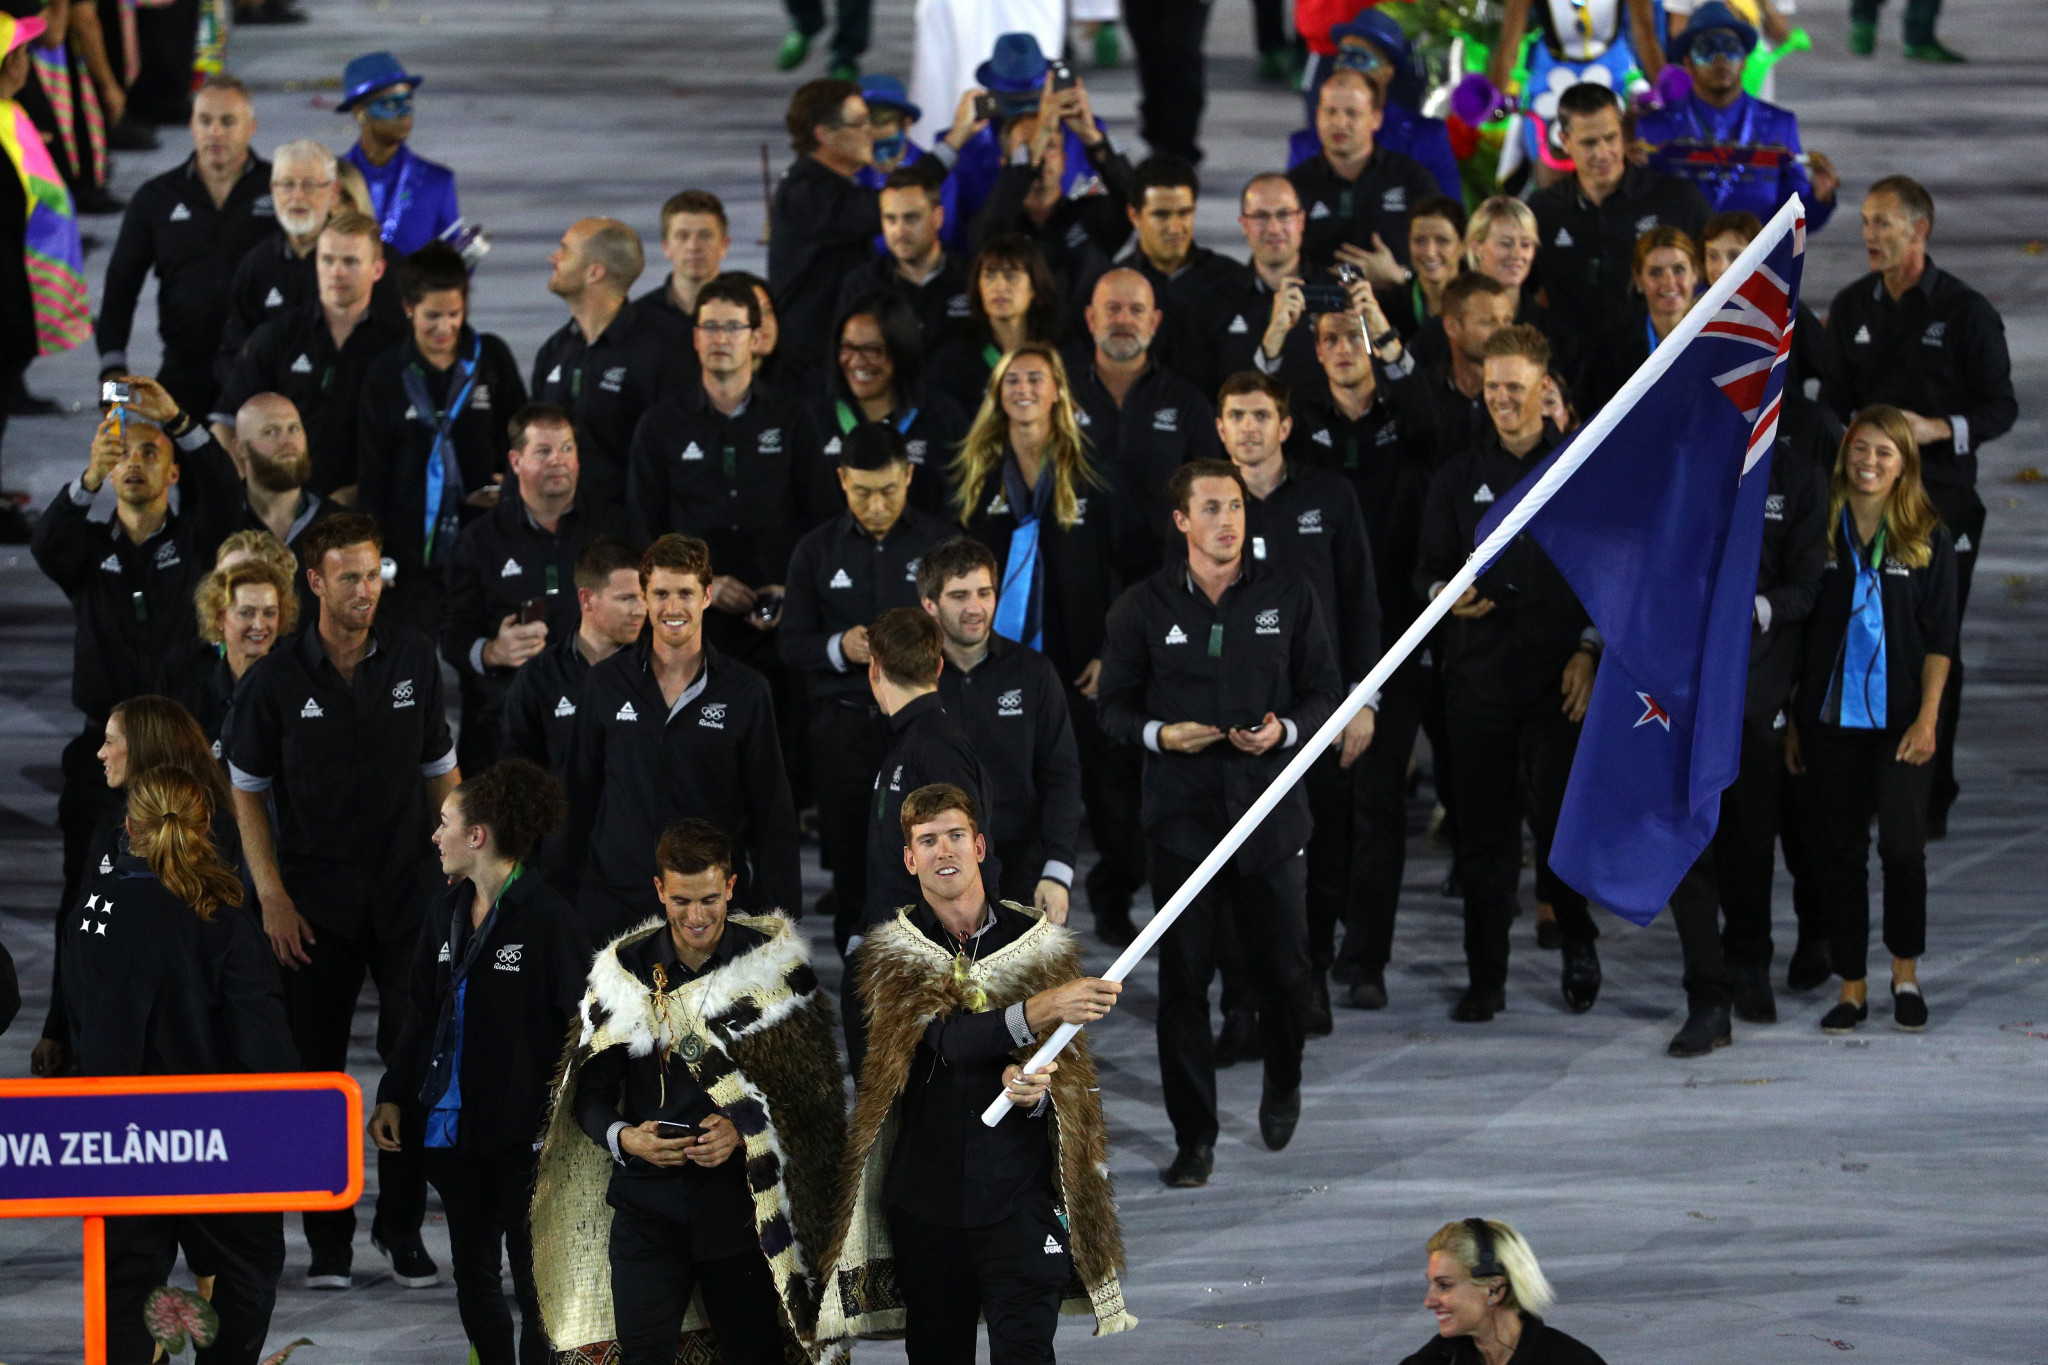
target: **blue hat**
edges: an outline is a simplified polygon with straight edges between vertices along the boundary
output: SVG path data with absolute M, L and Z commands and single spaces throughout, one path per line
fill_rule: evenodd
M 1712 30 L 1719 29 L 1733 32 L 1741 42 L 1745 57 L 1754 51 L 1759 41 L 1758 30 L 1731 10 L 1722 0 L 1710 0 L 1693 11 L 1684 29 L 1666 39 L 1666 57 L 1670 62 L 1683 64 L 1694 39 Z
M 976 69 L 975 80 L 984 90 L 1000 95 L 1037 94 L 1045 78 L 1049 66 L 1034 35 L 1026 31 L 1002 34 L 997 38 L 991 58 Z
M 1371 42 L 1386 52 L 1394 67 L 1397 77 L 1407 73 L 1411 64 L 1411 48 L 1408 38 L 1396 20 L 1375 8 L 1367 7 L 1346 23 L 1333 26 L 1329 31 L 1331 43 L 1340 44 L 1345 37 L 1356 37 Z
M 863 75 L 859 82 L 864 101 L 871 109 L 877 107 L 901 110 L 910 124 L 921 120 L 921 108 L 909 99 L 902 83 L 896 76 L 883 73 Z
M 422 83 L 422 78 L 407 73 L 397 59 L 389 52 L 375 52 L 356 57 L 347 63 L 343 78 L 343 99 L 337 107 L 340 112 L 350 111 L 367 97 L 394 85 L 405 84 L 416 87 Z

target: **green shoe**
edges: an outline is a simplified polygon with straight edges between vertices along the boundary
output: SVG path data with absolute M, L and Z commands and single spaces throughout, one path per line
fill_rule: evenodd
M 798 31 L 791 31 L 783 40 L 776 54 L 776 65 L 779 70 L 788 71 L 800 66 L 808 56 L 811 40 L 810 36 Z
M 1121 41 L 1118 26 L 1113 22 L 1104 22 L 1097 29 L 1093 39 L 1093 54 L 1095 67 L 1102 69 L 1116 68 L 1121 60 Z
M 1957 64 L 1966 63 L 1968 59 L 1963 55 L 1946 47 L 1937 40 L 1924 44 L 1909 44 L 1904 47 L 1904 56 L 1910 60 L 1940 64 Z
M 1288 49 L 1280 48 L 1261 53 L 1257 64 L 1257 79 L 1269 83 L 1285 83 L 1290 77 L 1290 55 Z
M 849 59 L 834 59 L 829 66 L 829 75 L 833 78 L 857 83 L 860 77 L 860 68 L 857 62 Z
M 1874 55 L 1876 43 L 1876 22 L 1852 22 L 1850 27 L 1849 42 L 1849 50 L 1853 55 L 1866 56 Z

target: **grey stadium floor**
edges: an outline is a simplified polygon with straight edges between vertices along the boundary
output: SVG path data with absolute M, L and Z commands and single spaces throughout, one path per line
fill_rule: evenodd
M 1444 1220 L 1484 1212 L 1524 1229 L 1562 1294 L 1552 1320 L 1618 1362 L 1988 1362 L 2045 1362 L 2042 1119 L 2048 1095 L 2048 928 L 2040 912 L 2048 804 L 2046 493 L 2021 473 L 2043 459 L 2038 385 L 2048 378 L 2048 225 L 2048 34 L 2029 0 L 1957 0 L 1942 35 L 1976 60 L 1963 68 L 1921 69 L 1898 58 L 1895 3 L 1874 62 L 1846 57 L 1843 5 L 1818 1 L 1804 15 L 1819 49 L 1781 67 L 1780 97 L 1801 113 L 1807 145 L 1832 154 L 1853 197 L 1879 175 L 1904 170 L 1929 183 L 1942 209 L 1935 254 L 2004 310 L 2024 404 L 2019 428 L 1984 452 L 1985 550 L 1964 646 L 1971 681 L 1950 838 L 1931 849 L 1930 1030 L 1910 1037 L 1881 1022 L 1846 1040 L 1816 1030 L 1826 993 L 1781 999 L 1783 1023 L 1738 1029 L 1735 1047 L 1694 1063 L 1668 1060 L 1662 1048 L 1683 1015 L 1674 932 L 1602 918 L 1606 989 L 1591 1015 L 1568 1016 L 1526 918 L 1517 923 L 1509 1008 L 1492 1026 L 1452 1026 L 1445 1013 L 1463 978 L 1457 906 L 1435 894 L 1444 862 L 1416 841 L 1385 1013 L 1340 1012 L 1335 1036 L 1311 1044 L 1302 1130 L 1283 1155 L 1259 1147 L 1255 1069 L 1225 1071 L 1218 1174 L 1205 1191 L 1166 1192 L 1155 1176 L 1172 1154 L 1151 1044 L 1154 974 L 1140 970 L 1121 1012 L 1096 1032 L 1130 1259 L 1125 1291 L 1142 1328 L 1101 1342 L 1069 1328 L 1059 1344 L 1072 1360 L 1218 1365 L 1254 1354 L 1300 1362 L 1397 1362 L 1434 1330 L 1420 1306 L 1423 1238 Z M 609 0 L 589 5 L 473 0 L 310 0 L 313 24 L 237 35 L 230 66 L 257 86 L 261 149 L 300 135 L 347 143 L 328 80 L 351 54 L 387 45 L 425 74 L 419 147 L 459 169 L 465 210 L 496 238 L 477 279 L 476 316 L 525 358 L 561 318 L 542 259 L 575 216 L 611 212 L 653 237 L 658 203 L 685 184 L 713 187 L 735 208 L 735 265 L 761 268 L 760 143 L 782 164 L 781 105 L 793 83 L 769 69 L 783 18 L 766 0 Z M 23 1075 L 45 1001 L 59 860 L 54 822 L 57 752 L 78 721 L 68 704 L 70 611 L 19 549 L 0 550 L 0 936 L 18 960 L 31 1000 L 0 1046 L 0 1074 Z M 299 1360 L 457 1365 L 466 1355 L 450 1287 L 407 1292 L 360 1242 L 354 1291 L 316 1296 L 297 1287 L 306 1253 L 295 1228 L 271 1343 L 314 1338 Z M 1253 80 L 1247 6 L 1220 0 L 1213 27 L 1204 240 L 1238 252 L 1230 191 L 1277 161 L 1299 102 Z M 22 1365 L 79 1358 L 79 1233 L 75 1222 L 0 1224 L 0 1359 Z M 84 464 L 89 415 L 15 423 L 5 481 L 45 501 Z M 1853 201 L 1812 243 L 1807 296 L 1819 306 L 1861 269 Z M 883 0 L 871 67 L 908 70 L 910 0 Z M 1132 76 L 1082 69 L 1115 133 L 1134 138 Z M 91 397 L 89 355 L 39 363 L 31 385 L 74 401 Z M 119 161 L 121 193 L 183 154 L 167 151 Z M 367 998 L 351 1064 L 367 1087 L 376 1077 Z M 1779 942 L 1790 945 L 1790 900 L 1780 884 Z M 868 1362 L 900 1359 L 899 1346 L 859 1347 Z M 138 326 L 138 364 L 155 342 Z M 428 1242 L 446 1257 L 437 1214 Z

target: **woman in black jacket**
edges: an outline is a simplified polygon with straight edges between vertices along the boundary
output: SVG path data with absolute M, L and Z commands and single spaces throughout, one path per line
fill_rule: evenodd
M 254 916 L 243 911 L 244 887 L 209 835 L 217 807 L 208 783 L 166 764 L 127 781 L 126 850 L 87 871 L 85 900 L 59 924 L 65 942 L 60 967 L 68 1012 L 70 1050 L 83 1076 L 275 1073 L 298 1070 L 274 958 Z M 153 1346 L 143 1319 L 143 1302 L 173 1269 L 180 1244 L 204 1246 L 220 1328 L 211 1359 L 255 1363 L 266 1335 L 285 1254 L 280 1213 L 127 1217 L 107 1219 L 108 1356 L 124 1364 L 150 1361 Z
M 528 875 L 523 861 L 563 816 L 563 796 L 556 778 L 527 760 L 509 759 L 460 786 L 444 800 L 434 840 L 450 883 L 429 908 L 411 970 L 406 1027 L 379 1090 L 369 1129 L 379 1149 L 398 1152 L 403 1142 L 423 1142 L 427 1177 L 441 1194 L 446 1209 L 460 1318 L 481 1365 L 543 1365 L 550 1357 L 534 1287 L 526 1209 L 551 1078 L 583 987 L 590 955 L 571 907 L 539 877 Z M 522 1322 L 518 1351 L 500 1280 L 500 1245 L 507 1251 Z
M 1842 979 L 1841 999 L 1820 1022 L 1823 1031 L 1846 1034 L 1868 1018 L 1866 975 L 1869 922 L 1869 823 L 1875 814 L 1884 879 L 1883 938 L 1892 955 L 1891 984 L 1895 1024 L 1909 1032 L 1924 1029 L 1929 1014 L 1915 971 L 1926 934 L 1925 839 L 1938 711 L 1958 639 L 1957 570 L 1953 543 L 1922 487 L 1917 446 L 1904 413 L 1879 405 L 1860 412 L 1843 438 L 1831 480 L 1828 560 L 1806 631 L 1803 661 L 1786 741 L 1790 771 L 1809 773 L 1821 840 L 1819 878 L 1834 970 Z
M 1474 1218 L 1446 1224 L 1429 1239 L 1425 1306 L 1437 1317 L 1438 1336 L 1403 1362 L 1407 1365 L 1605 1365 L 1599 1355 L 1581 1342 L 1547 1325 L 1539 1315 L 1556 1297 L 1526 1241 L 1506 1222 Z
M 943 517 L 949 501 L 948 466 L 967 430 L 968 417 L 947 394 L 924 390 L 922 340 L 916 313 L 902 298 L 877 292 L 852 300 L 834 326 L 836 347 L 816 425 L 827 440 L 818 466 L 821 489 L 814 494 L 820 506 L 831 506 L 841 495 L 830 477 L 843 440 L 862 422 L 887 422 L 903 436 L 913 471 L 908 503 L 920 511 Z
M 1030 342 L 1058 345 L 1062 338 L 1062 313 L 1059 286 L 1038 246 L 1029 238 L 1011 231 L 994 236 L 979 249 L 968 270 L 969 320 L 951 341 L 934 352 L 925 375 L 925 392 L 946 395 L 971 419 L 980 412 L 990 391 L 991 378 L 1005 355 Z

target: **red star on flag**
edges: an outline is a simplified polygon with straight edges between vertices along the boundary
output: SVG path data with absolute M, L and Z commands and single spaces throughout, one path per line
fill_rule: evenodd
M 1660 724 L 1668 732 L 1671 727 L 1671 720 L 1667 711 L 1647 693 L 1638 691 L 1636 695 L 1644 703 L 1645 711 L 1636 723 L 1634 728 L 1638 728 L 1653 721 Z

